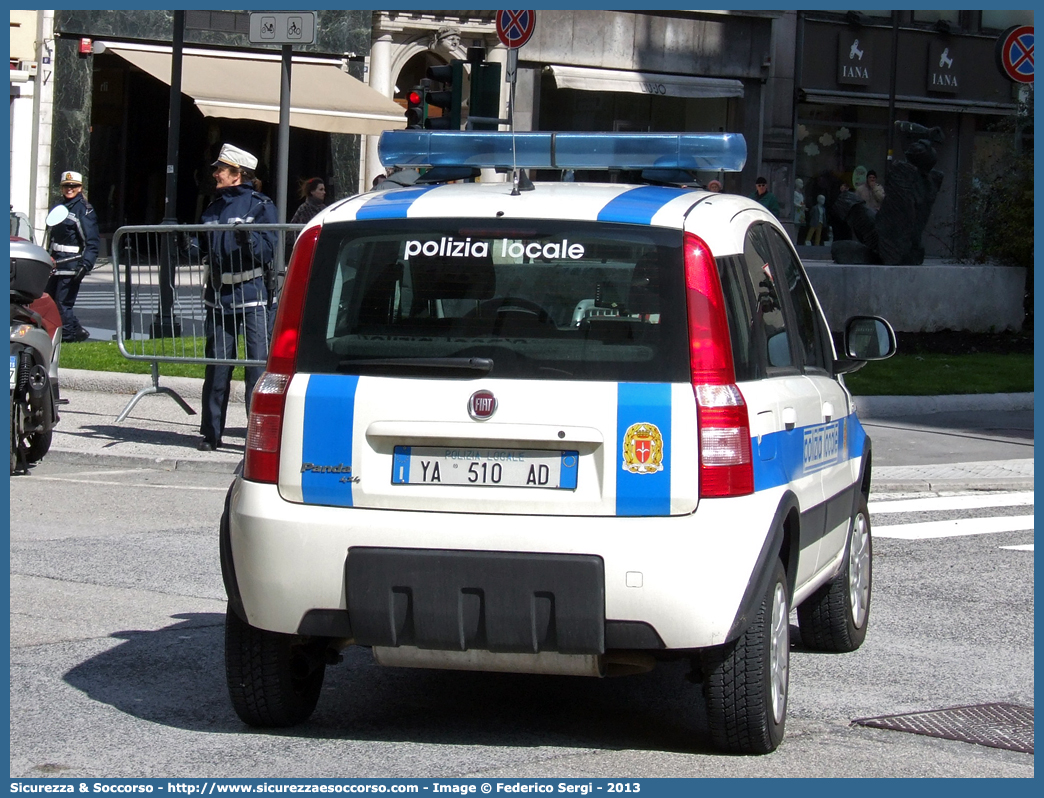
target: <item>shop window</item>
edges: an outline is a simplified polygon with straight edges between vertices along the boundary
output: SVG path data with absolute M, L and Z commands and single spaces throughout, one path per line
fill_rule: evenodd
M 983 29 L 991 29 L 1004 30 L 1015 25 L 1034 26 L 1034 12 L 1030 10 L 983 10 L 981 24 Z

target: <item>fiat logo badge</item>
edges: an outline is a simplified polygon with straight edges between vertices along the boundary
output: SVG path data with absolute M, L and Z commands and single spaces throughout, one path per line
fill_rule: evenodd
M 470 416 L 477 421 L 482 421 L 491 418 L 496 411 L 498 405 L 497 400 L 491 391 L 487 390 L 481 390 L 473 393 L 468 402 L 468 411 Z

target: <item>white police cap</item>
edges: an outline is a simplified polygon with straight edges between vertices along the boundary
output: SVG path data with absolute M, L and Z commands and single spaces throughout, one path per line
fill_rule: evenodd
M 83 182 L 81 173 L 73 171 L 64 171 L 62 173 L 60 183 L 63 185 L 67 184 L 82 185 Z
M 226 165 L 244 169 L 255 170 L 257 166 L 258 160 L 255 156 L 250 153 L 231 144 L 225 143 L 222 147 L 219 156 L 212 166 Z

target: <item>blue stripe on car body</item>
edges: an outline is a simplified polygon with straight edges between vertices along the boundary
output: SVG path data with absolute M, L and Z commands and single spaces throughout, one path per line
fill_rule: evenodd
M 373 198 L 366 201 L 358 210 L 356 214 L 356 220 L 391 219 L 398 219 L 407 218 L 409 209 L 415 201 L 437 186 L 423 186 L 383 192 L 378 192 Z
M 305 503 L 353 507 L 352 489 L 353 481 L 352 460 L 355 399 L 359 376 L 316 374 L 309 378 L 305 399 L 301 482 L 302 496 Z
M 618 383 L 617 439 L 617 458 L 613 466 L 617 471 L 616 516 L 670 516 L 671 482 L 671 434 L 672 388 L 671 384 Z M 625 459 L 625 438 L 629 429 L 637 424 L 654 425 L 660 437 L 661 470 L 643 473 L 630 470 Z
M 649 225 L 655 214 L 669 202 L 684 194 L 690 194 L 691 190 L 659 186 L 642 186 L 624 192 L 606 204 L 598 214 L 597 221 L 602 222 L 625 223 Z
M 786 485 L 798 479 L 849 459 L 857 459 L 862 456 L 866 435 L 855 414 L 837 421 L 840 442 L 837 456 L 826 462 L 821 461 L 806 468 L 805 435 L 807 430 L 824 426 L 820 424 L 789 430 L 782 430 L 752 438 L 752 448 L 755 492 Z M 773 452 L 774 456 L 762 458 L 762 452 Z

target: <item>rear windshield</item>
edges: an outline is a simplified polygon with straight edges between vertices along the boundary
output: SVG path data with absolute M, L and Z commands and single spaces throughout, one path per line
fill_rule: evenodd
M 324 225 L 310 276 L 297 368 L 303 372 L 472 378 L 476 377 L 626 381 L 689 381 L 689 372 L 681 232 L 636 226 L 554 221 L 500 222 L 420 219 Z

